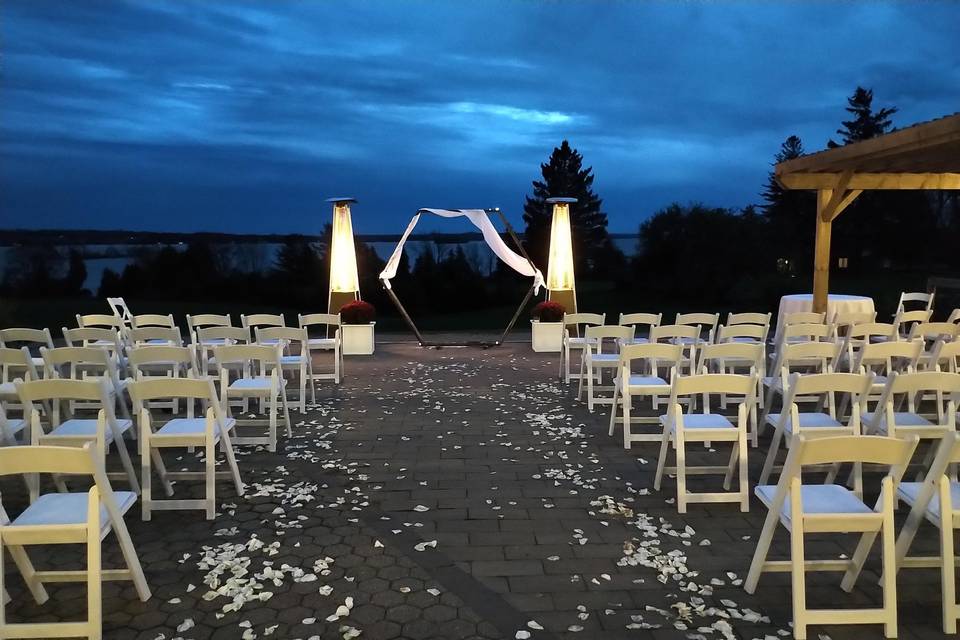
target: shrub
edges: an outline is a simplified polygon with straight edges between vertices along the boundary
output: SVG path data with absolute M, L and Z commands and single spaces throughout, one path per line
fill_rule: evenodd
M 376 316 L 376 311 L 374 306 L 367 302 L 361 300 L 357 300 L 348 303 L 340 309 L 340 313 L 341 321 L 345 324 L 355 325 L 362 324 L 368 324 L 374 320 Z
M 545 301 L 537 304 L 532 310 L 531 315 L 534 319 L 543 322 L 558 322 L 562 321 L 565 311 L 565 307 L 561 304 L 551 301 Z

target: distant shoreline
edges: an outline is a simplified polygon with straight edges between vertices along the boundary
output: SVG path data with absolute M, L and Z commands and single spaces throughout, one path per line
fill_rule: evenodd
M 191 233 L 130 231 L 126 230 L 67 230 L 61 229 L 41 230 L 15 229 L 11 230 L 0 230 L 0 246 L 73 245 L 169 245 L 201 241 L 213 244 L 229 243 L 243 244 L 282 243 L 290 239 L 316 240 L 318 236 L 301 234 L 235 234 L 215 232 L 195 232 Z M 410 240 L 431 241 L 443 244 L 453 244 L 482 240 L 482 235 L 478 232 L 450 233 L 431 232 L 411 235 Z M 398 242 L 402 234 L 389 234 L 356 234 L 356 240 L 363 242 Z M 611 233 L 610 238 L 638 238 L 638 233 Z M 518 231 L 521 238 L 524 234 Z

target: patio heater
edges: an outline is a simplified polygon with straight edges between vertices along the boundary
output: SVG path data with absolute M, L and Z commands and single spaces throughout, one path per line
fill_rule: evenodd
M 563 305 L 568 313 L 576 313 L 577 309 L 570 214 L 570 205 L 577 202 L 576 198 L 560 197 L 552 197 L 545 200 L 553 206 L 546 286 L 548 293 L 548 299 Z
M 358 273 L 351 217 L 350 204 L 356 202 L 354 198 L 339 197 L 326 200 L 333 204 L 333 213 L 332 234 L 330 250 L 329 281 L 328 313 L 335 314 L 348 302 L 360 299 Z

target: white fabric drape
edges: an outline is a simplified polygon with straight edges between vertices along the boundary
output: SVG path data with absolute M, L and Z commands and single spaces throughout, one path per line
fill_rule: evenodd
M 489 219 L 487 212 L 481 209 L 450 210 L 425 208 L 420 210 L 414 215 L 382 272 L 379 277 L 389 289 L 390 280 L 395 277 L 405 242 L 420 219 L 421 213 L 428 212 L 443 217 L 466 217 L 480 230 L 485 241 L 497 257 L 517 272 L 534 279 L 535 294 L 539 292 L 540 287 L 544 285 L 543 274 L 537 269 L 525 258 L 510 249 L 503 240 Z

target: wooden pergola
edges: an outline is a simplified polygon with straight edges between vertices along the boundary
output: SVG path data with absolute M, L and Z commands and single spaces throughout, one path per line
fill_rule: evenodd
M 776 180 L 786 189 L 817 190 L 816 242 L 814 264 L 813 309 L 818 312 L 826 312 L 830 263 L 830 246 L 833 221 L 865 190 L 929 190 L 960 189 L 960 113 L 918 124 L 867 140 L 807 155 L 779 163 L 775 167 Z

